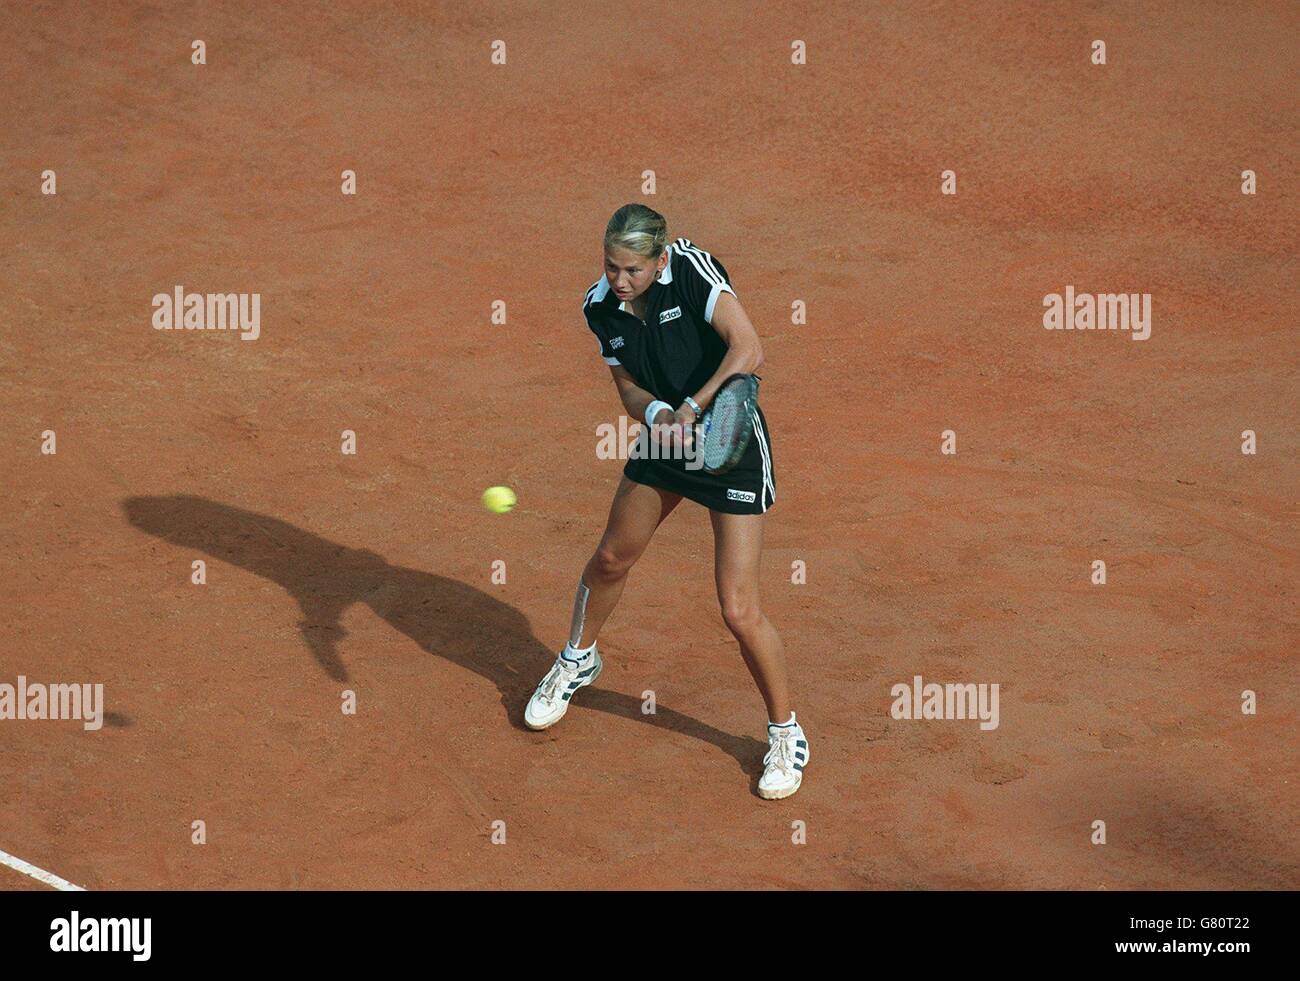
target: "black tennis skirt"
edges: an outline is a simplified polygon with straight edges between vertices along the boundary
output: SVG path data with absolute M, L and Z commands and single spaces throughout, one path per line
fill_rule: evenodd
M 714 511 L 735 514 L 760 514 L 769 509 L 776 499 L 775 476 L 771 446 L 765 417 L 760 406 L 756 408 L 757 418 L 754 435 L 739 463 L 725 474 L 711 475 L 700 469 L 688 469 L 683 460 L 629 459 L 623 474 L 634 482 L 662 489 L 681 495 Z

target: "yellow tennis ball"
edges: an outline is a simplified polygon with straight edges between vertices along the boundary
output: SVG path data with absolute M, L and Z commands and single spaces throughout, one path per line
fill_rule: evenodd
M 483 506 L 494 513 L 506 513 L 514 507 L 517 501 L 516 494 L 509 487 L 501 486 L 494 486 L 485 490 L 482 496 Z

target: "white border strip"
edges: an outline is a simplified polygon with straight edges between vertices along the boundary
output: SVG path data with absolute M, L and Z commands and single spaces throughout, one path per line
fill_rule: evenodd
M 69 882 L 54 874 L 41 869 L 0 850 L 0 864 L 11 868 L 34 879 L 61 891 L 86 891 L 84 888 Z

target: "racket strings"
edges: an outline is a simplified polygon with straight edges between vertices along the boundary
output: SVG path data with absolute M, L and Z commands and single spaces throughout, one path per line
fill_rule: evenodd
M 721 463 L 727 458 L 735 444 L 741 426 L 743 401 L 734 391 L 728 389 L 719 394 L 715 401 L 705 449 L 705 465 L 715 466 Z

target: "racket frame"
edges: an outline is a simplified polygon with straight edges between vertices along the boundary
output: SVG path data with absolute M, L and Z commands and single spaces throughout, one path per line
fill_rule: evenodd
M 749 390 L 742 402 L 741 407 L 743 422 L 742 434 L 721 465 L 711 468 L 705 463 L 703 467 L 704 472 L 713 475 L 725 474 L 735 467 L 743 457 L 754 434 L 754 423 L 753 419 L 758 403 L 758 387 L 760 376 L 753 374 L 737 373 L 728 377 L 719 388 L 718 395 L 736 380 L 746 381 Z M 699 445 L 702 462 L 706 451 L 708 434 L 711 426 L 713 409 L 717 399 L 716 395 L 700 423 Z

